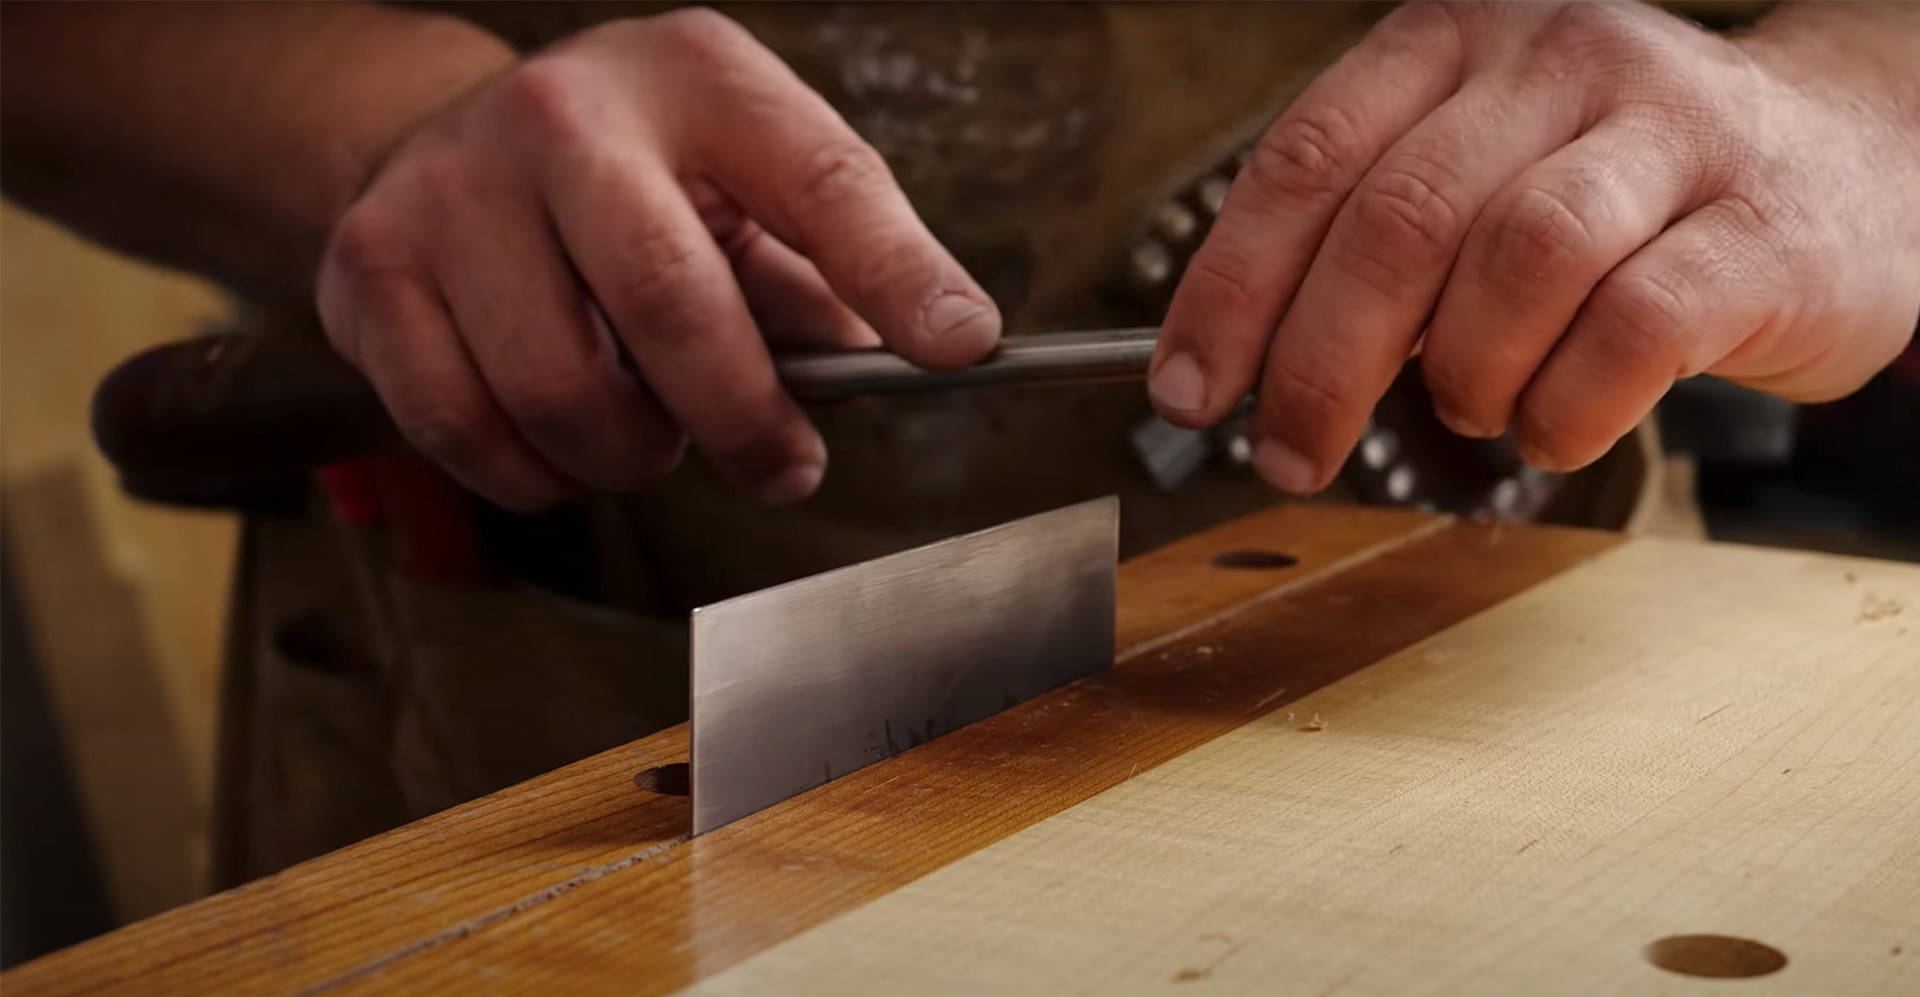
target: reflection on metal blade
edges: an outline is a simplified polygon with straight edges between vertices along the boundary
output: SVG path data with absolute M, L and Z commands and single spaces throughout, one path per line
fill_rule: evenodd
M 1108 496 L 700 608 L 693 612 L 691 734 L 693 832 L 698 835 L 1111 664 L 1113 653 L 1118 500 Z

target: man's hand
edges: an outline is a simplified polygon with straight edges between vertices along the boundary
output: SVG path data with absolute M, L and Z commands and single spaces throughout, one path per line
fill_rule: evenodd
M 637 488 L 676 465 L 688 436 L 733 483 L 768 502 L 795 501 L 814 491 L 827 459 L 821 439 L 775 378 L 768 341 L 849 347 L 882 344 L 925 366 L 965 365 L 992 349 L 1001 323 L 992 302 L 918 220 L 878 154 L 747 32 L 713 12 L 693 10 L 600 26 L 519 63 L 421 124 L 388 158 L 336 227 L 318 274 L 319 308 L 332 343 L 369 376 L 408 439 L 469 485 L 508 507 L 535 508 L 590 487 Z M 622 369 L 616 338 L 631 357 L 633 374 Z
M 1255 466 L 1270 483 L 1293 492 L 1317 491 L 1331 480 L 1396 371 L 1417 350 L 1440 417 L 1461 434 L 1490 438 L 1512 426 L 1523 457 L 1544 469 L 1573 469 L 1594 460 L 1644 416 L 1676 379 L 1706 371 L 1795 400 L 1831 399 L 1857 387 L 1899 353 L 1920 315 L 1920 126 L 1913 63 L 1897 53 L 1920 38 L 1913 9 L 1886 12 L 1884 27 L 1851 25 L 1862 45 L 1832 44 L 1818 15 L 1785 11 L 1737 42 L 1715 36 L 1648 7 L 1578 4 L 1413 5 L 1398 10 L 1301 94 L 1258 143 L 1174 297 L 1153 366 L 1150 393 L 1165 418 L 1192 427 L 1216 421 L 1249 389 L 1259 393 Z

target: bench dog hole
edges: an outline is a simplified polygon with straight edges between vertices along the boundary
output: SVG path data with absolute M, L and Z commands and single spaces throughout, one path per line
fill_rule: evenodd
M 640 770 L 634 777 L 634 783 L 640 789 L 664 795 L 687 796 L 690 792 L 688 763 L 678 762 Z
M 1223 568 L 1249 570 L 1270 570 L 1290 567 L 1298 564 L 1298 559 L 1290 555 L 1276 551 L 1261 549 L 1240 549 L 1227 551 L 1217 554 L 1210 560 L 1213 565 Z
M 1774 947 L 1750 939 L 1714 934 L 1671 935 L 1657 940 L 1647 946 L 1644 953 L 1649 962 L 1658 967 L 1678 974 L 1710 978 L 1747 978 L 1767 975 L 1782 969 L 1788 962 L 1786 955 Z

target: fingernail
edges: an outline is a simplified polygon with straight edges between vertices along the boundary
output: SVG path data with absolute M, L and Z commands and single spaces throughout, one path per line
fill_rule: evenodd
M 1159 406 L 1179 412 L 1196 412 L 1205 407 L 1206 387 L 1204 377 L 1195 359 L 1187 352 L 1175 352 L 1155 370 L 1149 381 L 1149 395 Z
M 770 505 L 781 506 L 794 504 L 812 495 L 819 485 L 824 475 L 824 464 L 807 462 L 789 466 L 765 481 L 756 489 L 759 500 Z
M 937 297 L 926 307 L 923 318 L 926 331 L 930 338 L 941 342 L 956 341 L 980 341 L 983 346 L 998 337 L 1000 320 L 996 310 L 971 297 L 949 291 Z
M 1534 445 L 1524 441 L 1516 441 L 1516 452 L 1525 464 L 1537 470 L 1553 473 L 1569 473 L 1579 469 L 1592 461 L 1570 460 L 1561 459 Z
M 1262 438 L 1256 445 L 1252 461 L 1254 469 L 1268 483 L 1282 490 L 1297 494 L 1306 494 L 1316 491 L 1317 473 L 1312 462 L 1295 450 L 1275 438 Z
M 1455 434 L 1465 437 L 1479 439 L 1492 439 L 1503 434 L 1504 428 L 1491 428 L 1474 422 L 1445 409 L 1441 409 L 1436 412 L 1439 419 Z

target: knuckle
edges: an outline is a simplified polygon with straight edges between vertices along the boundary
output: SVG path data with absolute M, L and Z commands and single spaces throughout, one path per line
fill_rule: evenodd
M 1325 105 L 1287 114 L 1268 128 L 1254 144 L 1242 172 L 1243 182 L 1264 197 L 1273 201 L 1323 203 L 1337 199 L 1343 195 L 1364 164 L 1363 143 L 1348 114 L 1333 105 Z
M 797 172 L 789 214 L 797 218 L 812 216 L 873 195 L 875 191 L 893 183 L 891 171 L 884 159 L 873 147 L 857 139 L 849 137 L 829 141 L 817 147 L 806 156 Z
M 696 252 L 691 240 L 677 232 L 661 228 L 640 228 L 627 237 L 622 248 L 624 257 L 633 269 L 633 285 L 639 292 L 654 291 L 664 294 L 678 290 L 694 265 Z M 650 299 L 656 295 L 641 293 L 642 299 Z
M 1277 408 L 1286 412 L 1288 416 L 1319 427 L 1336 425 L 1341 415 L 1351 407 L 1348 397 L 1326 369 L 1303 368 L 1291 363 L 1272 364 L 1266 376 L 1265 391 L 1278 402 Z
M 732 19 L 709 7 L 686 7 L 647 19 L 661 42 L 680 55 L 703 61 L 715 57 L 726 58 L 737 52 L 741 43 L 750 39 L 748 32 Z
M 940 269 L 918 245 L 903 241 L 891 243 L 876 239 L 872 244 L 874 248 L 860 257 L 853 271 L 850 291 L 857 300 L 870 305 L 885 301 L 898 300 L 918 301 L 928 296 L 929 289 L 940 286 Z
M 618 290 L 620 315 L 629 327 L 623 331 L 672 345 L 680 341 L 689 327 L 677 321 L 654 321 L 655 317 L 674 319 L 677 305 L 683 298 L 697 262 L 697 247 L 687 236 L 667 228 L 640 226 L 625 235 L 618 245 L 627 278 Z
M 337 353 L 358 366 L 361 362 L 368 315 L 396 313 L 398 296 L 409 282 L 416 280 L 406 244 L 396 235 L 390 222 L 373 211 L 356 210 L 344 217 L 331 236 L 315 285 L 315 303 L 322 330 Z
M 1542 22 L 1517 72 L 1521 84 L 1563 87 L 1570 74 L 1587 81 L 1597 94 L 1605 94 L 1625 108 L 1638 105 L 1660 117 L 1700 121 L 1700 128 L 1712 125 L 1712 105 L 1741 103 L 1737 101 L 1715 101 L 1700 75 L 1701 65 L 1693 46 L 1680 46 L 1676 30 L 1688 30 L 1678 18 L 1654 15 L 1633 5 L 1604 3 L 1567 3 Z
M 779 113 L 786 103 L 783 99 L 797 84 L 783 68 L 780 60 L 761 45 L 748 30 L 726 16 L 707 8 L 688 8 L 663 14 L 642 22 L 646 32 L 645 47 L 666 73 L 704 96 L 705 103 L 737 123 L 734 128 L 753 127 L 753 122 L 766 115 Z
M 1352 228 L 1341 244 L 1347 270 L 1385 293 L 1402 292 L 1429 276 L 1434 267 L 1447 261 L 1456 241 L 1459 215 L 1443 192 L 1444 183 L 1428 178 L 1437 170 L 1408 161 L 1386 169 L 1353 196 L 1351 211 Z
M 1182 292 L 1190 286 L 1229 309 L 1238 309 L 1253 305 L 1258 299 L 1255 267 L 1248 253 L 1210 246 L 1207 251 L 1196 254 L 1190 262 L 1181 282 Z
M 485 416 L 478 401 L 464 401 L 446 396 L 423 398 L 397 408 L 393 413 L 395 424 L 408 441 L 425 454 L 452 468 L 472 468 L 480 463 L 489 443 L 481 429 Z
M 1575 431 L 1568 421 L 1555 415 L 1550 407 L 1536 400 L 1529 399 L 1523 403 L 1514 432 L 1527 452 L 1545 463 L 1548 469 L 1563 469 L 1577 463 L 1590 445 L 1586 435 Z
M 1397 7 L 1378 23 L 1365 42 L 1397 58 L 1431 66 L 1438 66 L 1466 48 L 1468 39 L 1485 33 L 1481 30 L 1487 12 L 1485 4 L 1463 4 L 1438 0 L 1416 0 Z
M 1431 348 L 1419 358 L 1422 378 L 1438 409 L 1464 416 L 1481 415 L 1486 407 L 1480 398 L 1490 386 L 1470 368 L 1465 358 L 1446 355 Z
M 1627 363 L 1655 363 L 1681 368 L 1685 354 L 1684 332 L 1694 316 L 1693 292 L 1684 278 L 1670 269 L 1645 269 L 1607 279 L 1588 302 L 1600 320 L 1595 344 L 1616 360 Z
M 1678 60 L 1653 54 L 1641 58 L 1617 60 L 1615 65 L 1603 67 L 1603 75 L 1612 77 L 1610 88 L 1615 105 L 1609 114 L 1651 140 L 1679 151 L 1690 169 L 1726 187 L 1763 169 L 1772 159 L 1753 143 L 1752 104 L 1707 81 L 1698 60 Z
M 1580 277 L 1598 249 L 1593 229 L 1582 212 L 1565 195 L 1542 187 L 1528 187 L 1515 194 L 1507 204 L 1494 209 L 1491 236 L 1491 275 L 1511 293 L 1529 301 L 1543 291 Z
M 1541 25 L 1532 50 L 1542 62 L 1561 61 L 1563 71 L 1567 60 L 1586 65 L 1605 65 L 1638 58 L 1646 53 L 1645 36 L 1638 19 L 1620 5 L 1591 3 L 1561 4 Z
M 1423 36 L 1435 30 L 1453 27 L 1459 24 L 1456 15 L 1457 5 L 1437 0 L 1416 0 L 1399 6 L 1381 22 L 1381 29 L 1399 32 L 1417 37 Z
M 366 208 L 359 208 L 348 212 L 335 227 L 327 253 L 328 264 L 354 278 L 363 280 L 401 270 L 405 249 L 392 221 L 381 212 Z
M 504 81 L 502 85 L 515 113 L 527 128 L 547 142 L 572 143 L 587 140 L 593 129 L 587 118 L 592 102 L 583 97 L 593 86 L 581 79 L 582 71 L 568 55 L 561 52 L 530 59 Z
M 602 393 L 600 380 L 591 370 L 580 367 L 563 367 L 541 372 L 539 378 L 528 378 L 504 391 L 502 401 L 526 436 L 546 446 L 592 437 L 601 421 L 596 414 L 596 402 Z
M 1744 236 L 1751 247 L 1771 249 L 1781 257 L 1776 263 L 1788 262 L 1784 257 L 1803 242 L 1801 236 L 1811 225 L 1810 214 L 1790 197 L 1766 195 L 1763 188 L 1756 188 L 1762 192 L 1750 194 L 1742 191 L 1731 191 L 1723 195 L 1715 206 L 1732 217 L 1733 228 Z

